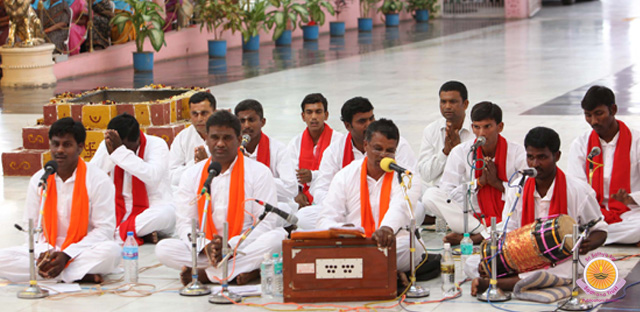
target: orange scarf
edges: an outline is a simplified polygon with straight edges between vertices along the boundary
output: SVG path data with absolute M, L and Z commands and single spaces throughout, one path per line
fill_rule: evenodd
M 348 165 L 355 159 L 353 151 L 353 146 L 351 133 L 349 133 L 346 138 L 342 165 L 342 169 Z
M 333 131 L 325 122 L 323 131 L 317 142 L 317 149 L 314 150 L 314 144 L 308 128 L 303 132 L 301 140 L 299 160 L 299 169 L 319 170 L 318 169 L 322 159 L 323 153 L 328 146 L 330 145 Z M 313 197 L 309 191 L 310 186 L 305 183 L 302 190 L 310 203 L 313 203 Z
M 227 213 L 227 221 L 229 224 L 229 237 L 233 237 L 238 235 L 242 232 L 244 221 L 244 202 L 245 198 L 244 189 L 244 156 L 239 149 L 236 161 L 231 173 L 229 195 Z M 207 239 L 212 240 L 214 236 L 219 234 L 216 228 L 212 219 L 212 211 L 209 209 L 204 231 Z M 211 158 L 209 158 L 204 165 L 201 175 L 200 181 L 195 193 L 199 194 L 208 175 L 208 168 L 211 162 Z M 199 222 L 201 225 L 206 197 L 202 195 L 198 201 L 198 208 Z
M 603 200 L 603 167 L 593 172 L 592 187 L 596 192 L 597 197 L 601 210 L 606 222 L 610 224 L 621 222 L 620 215 L 630 210 L 627 206 L 612 198 L 611 195 L 616 193 L 620 189 L 624 189 L 630 193 L 630 154 L 632 135 L 628 127 L 622 121 L 617 121 L 619 126 L 619 136 L 614 155 L 612 171 L 609 192 L 610 194 L 608 204 L 608 209 L 602 204 Z M 593 147 L 601 147 L 599 136 L 595 131 L 592 131 L 589 137 L 587 151 L 591 151 Z M 595 163 L 603 164 L 603 156 L 602 153 L 592 158 Z M 587 159 L 585 170 L 588 178 L 589 172 L 589 162 Z
M 567 214 L 567 195 L 566 176 L 560 168 L 556 168 L 556 172 L 555 183 L 551 200 L 548 216 L 552 216 L 562 214 Z M 535 178 L 528 178 L 524 187 L 522 201 L 523 199 L 523 206 L 521 220 L 521 226 L 527 225 L 535 221 L 535 212 L 536 208 L 535 205 L 534 192 L 536 187 L 535 182 Z
M 262 163 L 269 168 L 270 168 L 270 143 L 269 139 L 267 135 L 263 133 L 261 133 L 261 137 L 259 142 L 258 145 L 257 157 L 257 161 Z
M 504 202 L 502 199 L 502 193 L 497 189 L 491 186 L 486 185 L 477 192 L 477 199 L 486 223 L 484 224 L 490 224 L 491 220 L 491 217 L 496 217 L 498 223 L 501 222 L 502 215 L 502 211 L 504 207 Z M 507 141 L 499 134 L 495 154 L 495 163 L 498 174 L 498 178 L 502 181 L 507 181 L 506 170 L 507 149 L 508 145 Z M 478 159 L 484 159 L 482 148 L 478 148 L 476 154 Z M 475 178 L 479 178 L 482 174 L 482 170 L 475 170 Z M 476 215 L 477 218 L 481 217 Z
M 370 197 L 367 180 L 367 157 L 365 157 L 361 168 L 360 191 L 361 224 L 365 230 L 366 237 L 371 237 L 373 233 L 379 226 L 389 208 L 391 190 L 394 173 L 392 171 L 384 174 L 379 204 L 379 217 L 378 224 L 376 225 L 372 214 L 372 210 L 370 202 Z
M 76 175 L 74 185 L 69 226 L 65 240 L 62 245 L 60 250 L 64 250 L 71 244 L 77 243 L 85 237 L 88 231 L 89 219 L 89 198 L 86 186 L 86 163 L 79 157 L 76 171 Z M 57 195 L 55 175 L 50 175 L 47 181 L 48 189 L 43 211 L 43 220 L 46 239 L 51 246 L 56 246 L 58 232 L 57 223 L 58 219 L 57 204 Z
M 127 236 L 127 232 L 130 231 L 134 232 L 134 237 L 139 245 L 143 245 L 144 241 L 138 237 L 135 228 L 135 218 L 149 207 L 149 202 L 147 190 L 144 182 L 132 175 L 132 210 L 127 219 L 123 223 L 123 219 L 126 213 L 126 206 L 123 193 L 124 170 L 118 166 L 116 166 L 114 172 L 114 179 L 116 199 L 116 225 L 119 226 L 119 233 L 122 240 L 125 241 Z M 138 153 L 139 158 L 144 159 L 147 140 L 145 135 L 140 130 L 140 145 Z

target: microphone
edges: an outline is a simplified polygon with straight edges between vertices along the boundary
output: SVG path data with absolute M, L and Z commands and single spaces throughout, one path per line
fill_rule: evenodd
M 526 169 L 520 170 L 517 172 L 524 176 L 528 176 L 534 178 L 537 176 L 537 170 L 534 168 L 530 168 Z
M 380 165 L 381 169 L 382 169 L 386 172 L 390 172 L 395 171 L 399 173 L 399 174 L 403 174 L 412 175 L 412 173 L 408 170 L 398 165 L 394 159 L 389 157 L 386 157 L 381 160 Z
M 243 149 L 247 146 L 251 139 L 251 136 L 249 134 L 245 134 L 241 136 L 243 137 L 242 138 L 241 145 Z
M 471 150 L 474 151 L 479 147 L 484 145 L 486 142 L 486 138 L 483 136 L 479 136 L 471 147 Z
M 208 191 L 210 192 L 210 185 L 212 182 L 213 178 L 217 176 L 220 172 L 222 168 L 220 163 L 218 162 L 211 162 L 208 168 L 209 175 L 208 176 L 203 185 L 201 192 L 200 196 L 201 195 Z
M 580 225 L 579 228 L 580 231 L 584 231 L 589 229 L 594 226 L 600 221 L 601 221 L 603 217 L 601 216 L 596 219 L 590 221 L 585 225 Z
M 601 148 L 596 146 L 592 148 L 590 152 L 587 156 L 587 158 L 592 160 L 594 157 L 600 155 L 601 151 Z
M 295 215 L 285 212 L 280 209 L 260 200 L 256 199 L 255 198 L 255 202 L 265 207 L 265 211 L 270 212 L 272 212 L 276 214 L 285 220 L 292 225 L 296 225 L 298 221 L 298 219 Z
M 55 160 L 50 160 L 45 164 L 44 169 L 45 171 L 41 177 L 38 184 L 38 188 L 46 184 L 49 176 L 56 173 L 58 168 L 58 164 Z

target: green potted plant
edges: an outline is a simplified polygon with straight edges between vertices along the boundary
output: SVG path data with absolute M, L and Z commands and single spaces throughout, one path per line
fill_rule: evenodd
M 110 21 L 110 25 L 115 25 L 120 33 L 122 32 L 126 23 L 131 22 L 135 33 L 136 52 L 133 53 L 134 69 L 137 71 L 153 71 L 153 52 L 144 52 L 144 45 L 145 39 L 148 38 L 154 50 L 158 52 L 164 44 L 166 45 L 163 28 L 165 22 L 159 12 L 163 9 L 153 2 L 140 0 L 124 0 L 132 7 L 132 12 L 127 11 L 121 12 L 114 16 Z
M 383 13 L 385 16 L 384 20 L 386 27 L 394 27 L 399 25 L 399 13 L 404 7 L 404 2 L 401 0 L 384 0 L 382 4 L 377 11 Z
M 335 13 L 334 9 L 331 3 L 325 0 L 306 0 L 305 4 L 304 4 L 309 14 L 309 24 L 300 27 L 303 29 L 303 39 L 306 41 L 313 41 L 318 40 L 319 34 L 319 26 L 321 26 L 325 23 L 326 15 L 323 9 L 326 9 L 329 14 L 334 15 Z
M 358 30 L 361 32 L 368 32 L 372 31 L 373 25 L 373 21 L 371 17 L 369 17 L 371 10 L 379 0 L 359 0 L 360 19 L 358 17 Z
M 227 41 L 222 39 L 222 34 L 229 29 L 233 34 L 240 29 L 241 16 L 244 12 L 238 3 L 231 0 L 198 0 L 195 9 L 195 20 L 200 23 L 200 32 L 206 27 L 208 32 L 214 34 L 214 40 L 208 40 L 208 52 L 210 57 L 215 58 L 221 58 L 226 56 L 227 46 Z
M 406 11 L 412 14 L 415 20 L 419 23 L 428 21 L 430 15 L 437 11 L 440 7 L 436 4 L 438 0 L 407 0 L 407 4 Z
M 242 7 L 244 11 L 241 17 L 241 25 L 240 29 L 243 39 L 243 51 L 259 51 L 260 39 L 259 32 L 261 29 L 265 31 L 269 30 L 266 20 L 267 17 L 266 10 L 270 3 L 265 0 L 257 0 L 253 3 L 250 3 L 249 0 L 243 0 Z
M 335 13 L 336 21 L 330 22 L 330 35 L 333 37 L 340 37 L 344 36 L 345 32 L 345 22 L 340 21 L 340 15 L 348 5 L 346 0 L 332 0 Z
M 276 43 L 277 46 L 286 46 L 291 45 L 292 40 L 291 31 L 295 30 L 298 19 L 303 23 L 307 23 L 308 12 L 306 7 L 299 3 L 293 3 L 292 0 L 269 0 L 271 5 L 277 8 L 276 10 L 270 11 L 267 15 L 266 23 L 268 28 L 274 28 L 273 39 Z

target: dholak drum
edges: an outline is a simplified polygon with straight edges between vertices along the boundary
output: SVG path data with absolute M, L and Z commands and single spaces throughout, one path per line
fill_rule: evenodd
M 571 234 L 575 222 L 569 215 L 561 215 L 557 217 L 546 219 L 539 219 L 532 223 L 524 226 L 507 234 L 500 252 L 500 245 L 496 253 L 497 267 L 497 275 L 498 277 L 510 274 L 527 272 L 545 267 L 558 262 L 570 256 L 573 243 L 572 239 L 568 236 L 563 246 L 561 243 L 566 234 Z M 480 264 L 488 275 L 491 271 L 491 246 L 490 241 L 483 241 L 481 247 L 482 260 Z

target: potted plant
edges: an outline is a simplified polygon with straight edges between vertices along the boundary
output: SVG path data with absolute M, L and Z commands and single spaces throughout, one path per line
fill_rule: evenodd
M 326 15 L 323 9 L 326 9 L 329 14 L 334 15 L 335 13 L 334 9 L 330 2 L 323 0 L 306 0 L 305 5 L 309 14 L 309 24 L 300 27 L 303 29 L 303 39 L 306 41 L 314 41 L 318 39 L 319 35 L 319 26 L 322 26 L 325 22 L 325 17 Z
M 198 0 L 195 9 L 195 15 L 196 19 L 200 24 L 201 33 L 205 26 L 208 32 L 214 34 L 214 40 L 208 40 L 208 47 L 209 57 L 216 58 L 221 58 L 226 56 L 227 46 L 227 41 L 222 39 L 223 32 L 229 30 L 234 33 L 240 29 L 240 25 L 241 17 L 244 12 L 240 6 L 232 0 Z
M 384 20 L 386 27 L 394 27 L 399 25 L 399 12 L 404 8 L 404 2 L 401 0 L 384 0 L 382 4 L 377 11 L 383 13 L 385 16 Z
M 122 32 L 127 22 L 131 22 L 135 33 L 136 50 L 133 54 L 134 69 L 137 71 L 153 71 L 153 52 L 147 52 L 143 51 L 145 39 L 148 38 L 154 50 L 158 53 L 163 45 L 166 45 L 163 28 L 165 22 L 160 13 L 162 8 L 153 2 L 140 0 L 124 0 L 132 7 L 132 12 L 127 11 L 121 12 L 114 16 L 110 21 L 110 25 L 115 25 L 120 33 Z
M 309 22 L 307 18 L 308 14 L 307 8 L 303 5 L 299 3 L 292 3 L 292 0 L 269 0 L 270 4 L 278 9 L 272 11 L 267 14 L 266 22 L 268 28 L 272 28 L 275 26 L 273 35 L 273 39 L 276 43 L 277 46 L 286 46 L 291 45 L 292 39 L 291 34 L 292 30 L 295 30 L 298 18 L 299 20 L 305 23 Z
M 407 5 L 406 10 L 413 15 L 414 19 L 419 23 L 423 22 L 427 22 L 429 18 L 429 15 L 433 13 L 438 10 L 439 6 L 436 4 L 438 0 L 407 0 Z
M 336 17 L 336 21 L 330 22 L 330 35 L 333 37 L 339 37 L 344 36 L 345 32 L 345 23 L 339 20 L 339 16 L 347 6 L 346 0 L 333 0 L 333 5 Z
M 373 22 L 371 17 L 369 17 L 371 10 L 379 0 L 359 0 L 360 18 L 358 18 L 358 30 L 361 32 L 368 32 L 372 31 L 373 26 Z
M 243 51 L 258 51 L 259 49 L 260 38 L 259 33 L 260 29 L 267 31 L 269 30 L 266 23 L 266 9 L 269 4 L 266 0 L 257 0 L 250 4 L 249 0 L 244 0 L 242 6 L 244 13 L 241 17 L 241 25 L 240 29 L 243 39 Z

